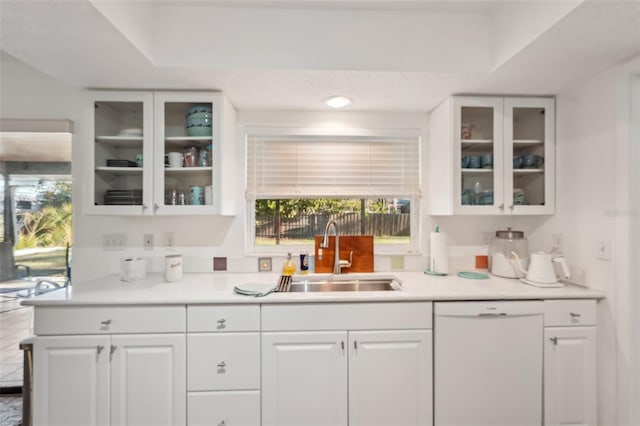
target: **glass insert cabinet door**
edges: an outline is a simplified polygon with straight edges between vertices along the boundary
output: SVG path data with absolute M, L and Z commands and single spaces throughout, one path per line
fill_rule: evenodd
M 150 166 L 153 138 L 152 95 L 147 93 L 133 92 L 121 93 L 105 92 L 95 94 L 90 120 L 93 142 L 90 146 L 92 161 L 88 162 L 91 167 L 88 177 L 91 182 L 87 196 L 89 213 L 122 214 L 150 214 L 152 202 L 152 175 Z
M 525 214 L 553 214 L 554 208 L 555 154 L 554 156 L 555 115 L 554 100 L 550 98 L 506 98 L 504 104 L 505 126 L 505 205 L 510 212 Z
M 208 94 L 170 93 L 156 93 L 154 100 L 154 111 L 156 116 L 155 195 L 155 203 L 154 208 L 157 214 L 177 214 L 181 213 L 198 214 L 212 213 L 220 206 L 214 206 L 214 200 L 218 200 L 218 185 L 214 185 L 214 176 L 218 169 L 215 165 L 218 161 L 219 137 L 219 113 L 220 103 L 219 98 Z
M 455 185 L 461 191 L 457 195 L 457 211 L 478 214 L 499 214 L 504 206 L 503 193 L 503 136 L 502 113 L 503 103 L 502 98 L 470 98 L 460 97 L 454 99 L 454 119 L 453 128 L 455 152 L 454 159 L 457 163 L 454 168 L 457 181 Z

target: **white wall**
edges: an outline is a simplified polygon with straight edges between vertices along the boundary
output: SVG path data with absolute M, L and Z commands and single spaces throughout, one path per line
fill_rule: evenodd
M 530 234 L 531 243 L 539 245 L 553 233 L 562 233 L 565 252 L 574 272 L 591 287 L 606 291 L 607 298 L 598 304 L 598 397 L 599 425 L 625 425 L 638 424 L 631 421 L 631 381 L 634 359 L 632 333 L 632 320 L 638 318 L 640 299 L 634 289 L 638 285 L 637 270 L 638 258 L 632 258 L 630 249 L 633 238 L 640 237 L 631 233 L 631 220 L 638 221 L 638 213 L 631 210 L 632 203 L 640 194 L 632 194 L 630 184 L 630 172 L 640 166 L 640 160 L 629 153 L 633 143 L 630 133 L 630 109 L 631 75 L 640 71 L 640 58 L 610 69 L 585 82 L 579 82 L 557 95 L 557 151 L 556 214 Z M 612 249 L 612 260 L 597 259 L 597 241 L 610 241 Z

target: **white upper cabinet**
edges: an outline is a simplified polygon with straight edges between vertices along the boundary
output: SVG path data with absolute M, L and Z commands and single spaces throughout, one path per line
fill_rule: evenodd
M 430 215 L 470 214 L 476 215 L 526 214 L 554 214 L 555 124 L 554 100 L 550 98 L 539 98 L 467 97 L 457 96 L 447 100 L 430 114 L 429 166 Z
M 88 177 L 86 214 L 123 215 L 232 215 L 235 211 L 235 185 L 233 177 L 235 170 L 235 108 L 219 93 L 106 91 L 93 93 L 93 104 L 88 118 L 91 136 Z

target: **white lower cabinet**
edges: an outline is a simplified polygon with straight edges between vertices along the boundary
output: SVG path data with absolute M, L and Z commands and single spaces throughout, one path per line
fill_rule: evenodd
M 185 334 L 153 335 L 53 336 L 38 336 L 34 341 L 34 379 L 33 386 L 34 425 L 88 426 L 93 425 L 181 425 L 185 423 Z
M 303 426 L 307 425 L 328 426 L 426 426 L 432 424 L 432 354 L 431 303 L 370 304 L 333 304 L 273 306 L 262 306 L 262 426 Z
M 544 364 L 544 416 L 546 426 L 566 425 L 595 426 L 597 422 L 596 365 L 595 301 L 588 300 L 584 301 L 546 301 L 545 325 Z
M 204 392 L 190 392 L 187 397 L 188 413 L 188 424 L 192 426 L 260 426 L 260 391 L 255 391 L 226 391 Z
M 367 331 L 349 332 L 349 425 L 356 426 L 394 425 L 398 426 L 411 425 L 428 425 L 432 423 L 431 403 L 432 399 L 432 332 L 428 330 L 407 330 L 393 331 Z

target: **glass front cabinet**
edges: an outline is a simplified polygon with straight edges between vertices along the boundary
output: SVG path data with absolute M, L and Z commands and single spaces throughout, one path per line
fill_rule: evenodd
M 137 215 L 230 215 L 235 213 L 233 173 L 235 160 L 234 139 L 235 109 L 221 94 L 188 92 L 140 92 L 104 91 L 93 93 L 92 113 L 89 118 L 91 138 L 91 158 L 86 212 L 90 214 Z M 230 182 L 223 182 L 222 176 L 229 178 Z
M 554 214 L 554 148 L 555 144 L 554 103 L 553 98 L 495 97 L 473 97 L 461 96 L 448 99 L 430 114 L 429 169 L 430 210 L 431 215 L 472 214 L 482 215 L 523 214 Z

